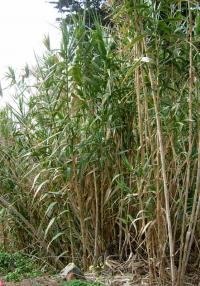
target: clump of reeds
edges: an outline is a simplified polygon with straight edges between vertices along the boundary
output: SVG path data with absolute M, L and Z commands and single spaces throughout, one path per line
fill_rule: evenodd
M 8 75 L 15 87 L 19 100 L 19 109 L 7 108 L 0 114 L 1 154 L 0 184 L 1 188 L 0 203 L 12 225 L 12 229 L 6 224 L 7 232 L 19 248 L 25 248 L 29 251 L 40 250 L 56 264 L 72 260 L 81 261 L 86 268 L 91 263 L 98 263 L 98 259 L 106 249 L 106 245 L 115 239 L 118 254 L 121 258 L 133 253 L 147 262 L 152 282 L 156 278 L 161 284 L 166 279 L 169 267 L 172 284 L 182 285 L 186 268 L 189 262 L 194 265 L 199 264 L 199 229 L 198 225 L 200 201 L 199 197 L 200 163 L 199 108 L 199 62 L 198 44 L 199 38 L 199 15 L 198 4 L 195 0 L 177 4 L 169 2 L 147 1 L 126 1 L 123 3 L 113 2 L 112 28 L 105 27 L 95 18 L 95 25 L 91 28 L 85 27 L 84 18 L 77 20 L 68 28 L 64 22 L 61 26 L 62 42 L 59 52 L 51 49 L 49 40 L 47 52 L 42 59 L 38 59 L 35 68 L 29 74 L 34 80 L 34 86 L 30 87 L 26 82 L 26 77 L 18 80 L 11 69 Z M 24 97 L 28 93 L 28 106 L 24 102 Z

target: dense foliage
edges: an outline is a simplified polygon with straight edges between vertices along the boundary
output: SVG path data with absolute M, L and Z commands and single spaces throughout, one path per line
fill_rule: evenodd
M 0 203 L 2 207 L 1 218 L 5 235 L 11 241 L 9 247 L 25 248 L 29 251 L 37 250 L 42 255 L 48 256 L 50 262 L 60 267 L 67 261 L 81 262 L 85 268 L 91 263 L 98 263 L 98 259 L 104 252 L 108 243 L 116 241 L 118 256 L 126 259 L 131 252 L 139 259 L 143 259 L 148 266 L 151 280 L 157 279 L 160 286 L 168 276 L 168 267 L 173 284 L 182 285 L 187 265 L 199 265 L 199 232 L 200 184 L 199 84 L 199 51 L 200 13 L 197 1 L 182 1 L 178 2 L 137 0 L 137 1 L 114 2 L 112 8 L 114 27 L 106 28 L 96 20 L 93 29 L 86 28 L 84 17 L 79 20 L 75 19 L 72 26 L 61 25 L 62 43 L 59 51 L 51 50 L 49 38 L 45 40 L 47 51 L 43 58 L 37 60 L 36 68 L 29 70 L 27 66 L 22 77 L 18 77 L 11 68 L 7 75 L 15 91 L 18 102 L 18 108 L 8 107 L 0 113 L 0 186 L 1 190 Z M 30 78 L 34 85 L 29 84 Z

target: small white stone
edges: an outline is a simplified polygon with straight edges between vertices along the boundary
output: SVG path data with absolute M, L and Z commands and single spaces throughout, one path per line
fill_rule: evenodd
M 69 263 L 65 268 L 61 270 L 60 275 L 62 278 L 65 278 L 67 275 L 68 274 L 75 268 L 76 268 L 76 265 L 73 263 Z
M 141 58 L 141 62 L 146 62 L 147 63 L 152 61 L 152 59 L 146 56 L 145 56 Z

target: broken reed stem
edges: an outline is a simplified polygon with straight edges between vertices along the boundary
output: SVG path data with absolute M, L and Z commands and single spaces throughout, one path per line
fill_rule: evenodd
M 159 164 L 155 164 L 153 163 L 154 159 L 153 157 L 154 151 L 152 140 L 153 137 L 151 125 L 151 121 L 149 116 L 148 103 L 148 98 L 147 89 L 145 83 L 145 79 L 144 79 L 142 71 L 141 72 L 141 79 L 143 92 L 144 96 L 145 108 L 145 128 L 146 148 L 146 152 L 148 152 L 152 155 L 150 155 L 152 158 L 152 163 L 150 163 L 154 166 L 153 170 L 154 176 L 156 179 L 156 185 L 157 195 L 159 191 L 158 184 L 158 179 L 157 172 L 158 170 L 157 165 Z M 146 242 L 148 257 L 148 263 L 150 278 L 150 283 L 153 284 L 155 277 L 155 273 L 153 269 L 152 249 L 150 235 L 148 235 L 150 234 L 146 235 Z M 158 202 L 158 198 L 157 196 L 157 200 Z
M 186 233 L 185 242 L 185 246 L 184 243 L 184 237 L 186 229 L 187 206 L 188 204 L 188 195 L 190 183 L 190 171 L 192 147 L 192 103 L 193 81 L 193 71 L 192 50 L 192 26 L 193 28 L 192 20 L 192 16 L 190 4 L 190 1 L 188 1 L 189 21 L 189 43 L 190 47 L 189 54 L 189 100 L 188 104 L 189 122 L 188 149 L 187 158 L 187 162 L 186 181 L 186 185 L 184 193 L 185 193 L 184 208 L 183 219 L 181 235 L 180 253 L 179 262 L 179 269 L 178 274 L 179 272 L 178 281 L 178 285 L 182 285 L 184 277 L 186 266 L 186 255 L 185 251 L 187 251 L 188 243 L 188 232 Z
M 140 156 L 139 154 L 141 165 L 144 166 L 144 161 L 145 153 L 143 135 L 142 113 L 143 105 L 142 107 L 141 98 L 141 89 L 142 91 L 141 84 L 141 73 L 140 66 L 135 69 L 135 89 L 137 105 L 138 119 L 138 127 L 140 142 L 140 146 L 139 150 Z M 141 178 L 137 180 L 137 188 L 139 192 L 139 202 L 142 218 L 142 222 L 141 229 L 145 229 L 145 224 L 144 207 L 144 203 L 142 199 L 143 193 L 143 182 L 144 180 L 141 176 Z M 140 58 L 142 54 L 142 51 L 140 41 L 135 45 L 135 47 L 134 54 L 135 58 Z M 138 21 L 138 14 L 136 9 L 135 11 L 135 24 L 134 22 L 136 35 L 139 35 L 141 32 L 139 28 Z M 146 232 L 145 230 L 145 234 L 147 238 Z M 145 238 L 145 242 L 146 244 L 146 240 Z
M 79 217 L 81 232 L 81 237 L 83 253 L 83 264 L 85 270 L 87 267 L 87 243 L 85 226 L 84 207 L 84 203 L 83 198 L 82 191 L 78 185 L 77 178 L 76 170 L 77 166 L 77 160 L 75 156 L 74 156 L 72 160 L 72 167 L 73 173 L 72 184 L 75 191 L 77 197 L 77 201 L 79 210 Z
M 197 173 L 196 190 L 194 197 L 194 201 L 193 205 L 194 213 L 192 213 L 191 220 L 193 223 L 193 227 L 191 231 L 191 234 L 189 243 L 188 250 L 186 254 L 186 265 L 187 265 L 191 249 L 192 244 L 194 239 L 194 234 L 197 223 L 200 207 L 200 133 L 199 131 L 198 153 L 198 162 Z
M 162 136 L 160 118 L 157 103 L 157 98 L 155 88 L 157 89 L 157 86 L 154 85 L 151 69 L 149 67 L 149 74 L 151 85 L 153 96 L 154 105 L 156 118 L 157 128 L 157 133 L 158 137 L 160 154 L 161 164 L 162 173 L 164 189 L 165 203 L 166 218 L 167 222 L 169 240 L 170 256 L 171 269 L 171 273 L 172 285 L 175 285 L 175 276 L 174 255 L 174 246 L 172 230 L 170 214 L 169 196 L 169 192 L 167 184 L 167 180 L 165 163 L 165 159 L 163 143 Z
M 73 230 L 72 226 L 70 214 L 69 206 L 67 207 L 68 209 L 67 216 L 69 227 L 69 235 L 70 239 L 71 253 L 72 262 L 74 262 L 75 258 L 75 252 L 74 241 L 72 233 L 72 228 Z
M 194 233 L 197 223 L 200 207 L 200 133 L 199 131 L 198 142 L 198 160 L 197 175 L 196 188 L 193 201 L 192 212 L 190 216 L 190 220 L 188 228 L 186 235 L 186 239 L 184 247 L 183 258 L 181 272 L 178 286 L 184 285 L 183 284 L 184 275 L 186 270 L 186 269 L 190 253 L 192 244 L 194 239 Z
M 162 174 L 164 191 L 165 203 L 165 209 L 167 225 L 169 242 L 170 255 L 171 275 L 172 286 L 176 285 L 175 284 L 175 275 L 174 252 L 174 246 L 171 221 L 170 214 L 170 213 L 169 192 L 167 184 L 167 180 L 165 162 L 165 157 L 163 143 L 161 127 L 160 116 L 157 102 L 158 92 L 158 83 L 156 79 L 156 83 L 153 77 L 153 73 L 152 69 L 148 65 L 149 77 L 151 86 L 154 105 L 155 114 L 156 118 L 157 132 L 159 148 L 160 153 L 161 165 Z M 147 49 L 145 41 L 144 42 L 144 46 L 146 54 L 147 54 Z
M 94 182 L 95 198 L 95 238 L 94 255 L 94 262 L 95 266 L 97 264 L 98 254 L 98 234 L 99 222 L 98 224 L 99 219 L 99 215 L 98 204 L 99 206 L 98 199 L 98 192 L 97 188 L 96 173 L 94 169 L 93 174 Z

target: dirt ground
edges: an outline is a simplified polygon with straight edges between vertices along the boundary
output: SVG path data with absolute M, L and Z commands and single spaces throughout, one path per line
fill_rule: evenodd
M 95 280 L 99 282 L 105 283 L 106 285 L 111 286 L 150 286 L 148 282 L 146 281 L 145 283 L 145 279 L 141 280 L 142 279 L 138 279 L 131 274 L 124 275 L 120 275 L 112 276 L 113 275 L 96 277 L 92 274 L 85 274 L 86 279 L 91 282 Z M 63 280 L 57 277 L 43 276 L 44 277 L 40 277 L 29 279 L 24 279 L 23 281 L 19 282 L 7 282 L 6 281 L 5 286 L 58 286 L 62 285 Z M 157 285 L 159 284 L 155 284 L 153 285 Z
M 59 279 L 54 278 L 46 276 L 42 277 L 41 277 L 30 279 L 24 279 L 23 281 L 19 282 L 7 282 L 6 281 L 5 286 L 59 286 L 61 281 L 59 281 Z
M 131 260 L 123 264 L 116 261 L 110 259 L 106 261 L 107 269 L 98 273 L 94 271 L 89 271 L 91 272 L 84 273 L 86 280 L 93 282 L 95 281 L 100 282 L 108 286 L 150 286 L 149 282 L 149 278 L 148 271 L 145 267 L 143 263 L 134 261 Z M 38 286 L 61 286 L 63 281 L 59 275 L 53 277 L 47 276 L 39 277 L 31 279 L 26 279 L 18 283 L 8 282 L 4 286 L 33 286 L 31 285 Z M 151 286 L 157 285 L 159 284 L 151 284 Z
M 137 277 L 132 274 L 109 276 L 94 277 L 94 275 L 92 274 L 87 274 L 85 275 L 88 281 L 89 280 L 94 281 L 97 277 L 97 281 L 105 283 L 105 285 L 112 286 L 160 286 L 162 285 L 158 283 L 149 283 L 149 280 L 147 276 L 142 278 L 143 277 L 139 276 Z M 8 282 L 4 284 L 7 286 L 58 286 L 62 285 L 63 280 L 58 277 L 42 276 L 44 277 L 39 277 L 31 279 L 26 279 L 20 282 Z M 200 286 L 200 275 L 196 274 L 195 276 L 189 277 L 191 276 L 186 277 L 185 282 L 183 286 Z M 164 283 L 166 284 L 161 284 L 164 286 L 169 286 L 172 284 L 170 283 Z
M 134 276 L 134 275 L 130 273 L 125 275 L 115 275 L 97 276 L 97 277 L 93 274 L 89 273 L 91 274 L 85 274 L 86 279 L 91 282 L 95 280 L 96 281 L 101 282 L 108 286 L 162 286 L 157 283 L 150 284 L 149 281 L 148 277 Z M 43 276 L 44 277 L 39 277 L 31 279 L 25 279 L 22 281 L 17 283 L 15 282 L 9 282 L 5 283 L 5 286 L 61 286 L 63 281 L 63 280 L 57 277 Z M 199 284 L 186 284 L 192 286 L 194 285 L 196 286 Z M 171 285 L 166 283 L 165 286 Z

